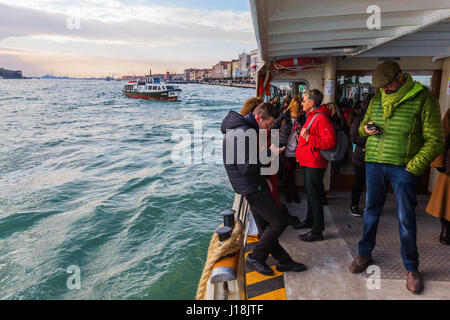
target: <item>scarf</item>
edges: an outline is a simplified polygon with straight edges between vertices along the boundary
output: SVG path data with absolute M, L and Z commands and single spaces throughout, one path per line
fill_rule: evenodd
M 411 76 L 407 73 L 403 73 L 403 76 L 406 81 L 399 90 L 395 92 L 390 94 L 385 94 L 384 90 L 380 89 L 382 96 L 382 105 L 384 113 L 382 118 L 385 120 L 391 117 L 395 108 L 402 100 L 414 87 L 414 82 Z

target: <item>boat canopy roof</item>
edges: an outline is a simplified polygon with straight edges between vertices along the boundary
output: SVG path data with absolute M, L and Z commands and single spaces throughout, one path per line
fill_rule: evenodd
M 446 57 L 450 55 L 450 1 L 446 0 L 379 0 L 375 3 L 371 0 L 308 0 L 250 0 L 250 5 L 255 33 L 261 57 L 263 61 L 297 57 L 344 56 L 376 57 L 419 56 Z
M 154 77 L 150 75 L 146 75 L 147 83 L 159 84 L 161 83 L 161 79 L 158 77 Z

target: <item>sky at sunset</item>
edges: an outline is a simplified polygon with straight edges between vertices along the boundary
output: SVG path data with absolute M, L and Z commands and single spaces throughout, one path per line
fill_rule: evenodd
M 87 0 L 77 1 L 55 0 L 0 0 L 0 67 L 17 70 L 22 70 L 25 76 L 40 76 L 51 73 L 59 76 L 66 75 L 74 77 L 106 76 L 114 74 L 115 77 L 132 74 L 140 75 L 147 73 L 150 68 L 153 73 L 162 73 L 167 71 L 181 73 L 186 67 L 209 68 L 218 61 L 235 59 L 242 52 L 249 52 L 257 47 L 247 0 L 214 1 L 210 0 L 133 0 Z

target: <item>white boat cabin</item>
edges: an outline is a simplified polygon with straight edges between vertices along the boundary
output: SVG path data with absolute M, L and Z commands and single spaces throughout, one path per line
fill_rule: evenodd
M 137 80 L 130 81 L 124 85 L 124 91 L 144 92 L 153 93 L 170 91 L 179 90 L 179 87 L 174 85 L 169 85 L 163 82 L 158 77 L 146 76 L 146 78 Z

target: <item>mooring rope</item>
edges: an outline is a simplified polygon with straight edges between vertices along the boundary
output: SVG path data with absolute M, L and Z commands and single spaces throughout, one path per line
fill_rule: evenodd
M 237 220 L 236 222 L 230 238 L 221 243 L 220 242 L 217 234 L 214 233 L 210 242 L 207 259 L 199 283 L 197 291 L 196 300 L 204 300 L 206 291 L 207 283 L 210 277 L 212 270 L 214 266 L 222 257 L 235 253 L 240 250 L 243 244 L 243 238 L 244 234 L 243 230 L 243 226 L 240 220 Z

